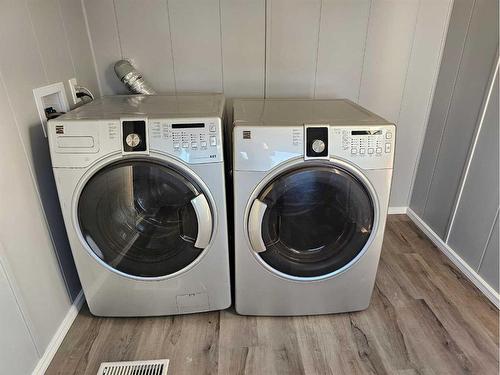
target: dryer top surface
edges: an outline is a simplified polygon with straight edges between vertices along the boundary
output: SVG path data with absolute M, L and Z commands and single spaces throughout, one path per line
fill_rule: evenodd
M 351 125 L 386 125 L 391 123 L 379 116 L 356 104 L 346 99 L 236 99 L 233 104 L 234 114 L 234 125 L 251 125 L 288 126 L 308 124 Z

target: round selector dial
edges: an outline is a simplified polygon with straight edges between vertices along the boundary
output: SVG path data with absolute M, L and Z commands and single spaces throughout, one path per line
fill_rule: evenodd
M 313 141 L 312 146 L 312 150 L 316 153 L 322 153 L 325 149 L 325 145 L 324 141 L 320 140 L 321 139 L 317 139 Z
M 140 136 L 136 133 L 132 133 L 128 135 L 127 136 L 125 140 L 128 146 L 131 147 L 136 147 L 141 141 L 141 140 Z

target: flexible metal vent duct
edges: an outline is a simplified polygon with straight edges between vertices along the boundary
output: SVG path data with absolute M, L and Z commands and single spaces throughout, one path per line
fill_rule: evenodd
M 148 95 L 155 95 L 156 91 L 152 87 L 142 76 L 140 72 L 136 70 L 134 66 L 127 60 L 120 60 L 114 64 L 114 69 L 116 74 L 121 81 L 134 93 Z

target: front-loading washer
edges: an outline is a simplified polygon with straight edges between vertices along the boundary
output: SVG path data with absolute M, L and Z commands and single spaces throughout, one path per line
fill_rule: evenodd
M 146 316 L 180 314 L 228 308 L 231 302 L 230 289 L 222 124 L 225 98 L 221 95 L 144 96 L 135 95 L 103 97 L 48 122 L 49 142 L 53 169 L 67 232 L 83 290 L 91 312 L 99 316 Z
M 389 198 L 393 165 L 395 126 L 382 118 L 347 100 L 257 99 L 234 100 L 233 157 L 235 246 L 235 304 L 237 313 L 251 315 L 300 315 L 334 313 L 361 310 L 369 306 L 381 250 Z

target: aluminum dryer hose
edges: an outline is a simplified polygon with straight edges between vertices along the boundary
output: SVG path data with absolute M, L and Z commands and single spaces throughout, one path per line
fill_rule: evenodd
M 116 74 L 121 81 L 134 93 L 148 95 L 154 95 L 157 93 L 150 84 L 143 78 L 141 73 L 135 69 L 135 67 L 127 60 L 120 60 L 114 64 L 114 69 Z

